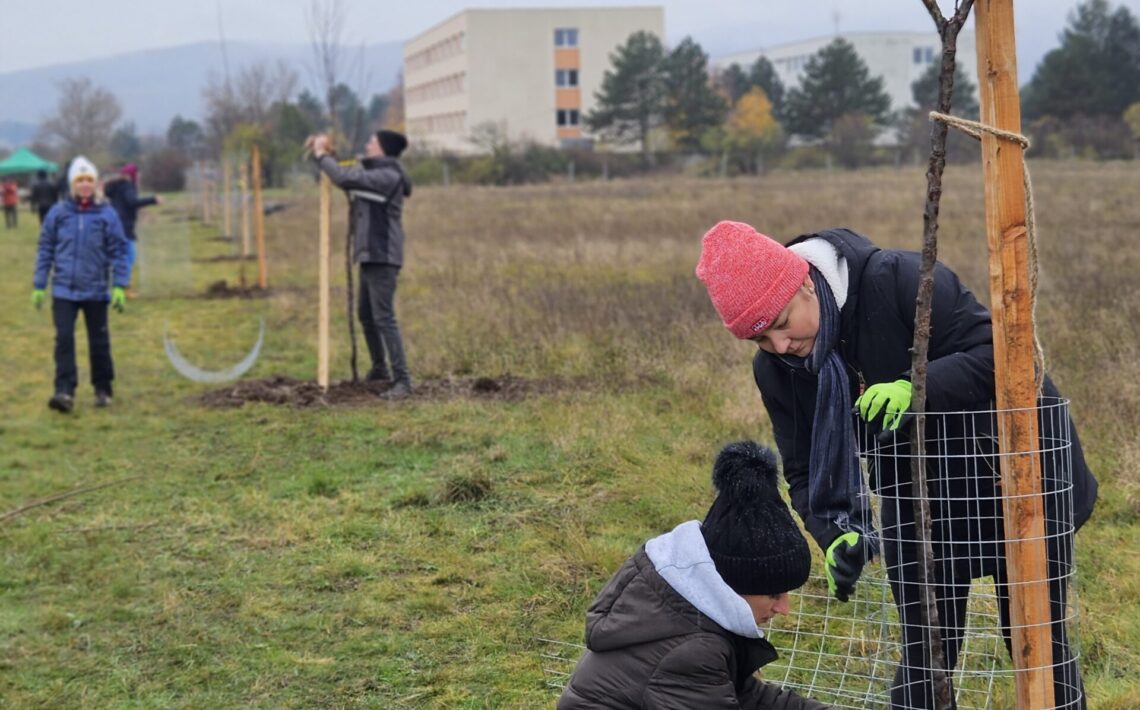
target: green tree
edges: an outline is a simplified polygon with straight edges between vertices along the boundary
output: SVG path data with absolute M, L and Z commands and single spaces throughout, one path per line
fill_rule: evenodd
M 785 87 L 779 78 L 773 65 L 766 57 L 760 56 L 755 61 L 750 68 L 748 76 L 748 88 L 756 87 L 761 88 L 771 103 L 774 116 L 779 117 L 783 108 L 785 93 Z
M 734 105 L 750 89 L 748 73 L 737 63 L 733 63 L 718 73 L 716 81 L 729 102 Z
M 1124 122 L 1128 125 L 1133 137 L 1135 141 L 1140 142 L 1140 102 L 1135 102 L 1124 113 L 1123 118 Z
M 1127 7 L 1121 6 L 1114 11 L 1107 0 L 1088 0 L 1069 15 L 1069 26 L 1060 34 L 1061 46 L 1047 54 L 1024 91 L 1022 99 L 1025 115 L 1030 118 L 1048 115 L 1064 118 L 1079 114 L 1119 117 L 1129 105 L 1140 99 L 1140 25 Z
M 171 121 L 167 130 L 166 137 L 167 145 L 189 157 L 198 157 L 204 149 L 205 136 L 200 124 L 193 120 L 185 119 L 177 114 Z
M 682 150 L 696 151 L 701 149 L 700 138 L 708 129 L 723 123 L 727 114 L 728 107 L 725 101 L 713 88 L 708 73 L 708 57 L 698 44 L 690 38 L 686 38 L 664 58 L 662 65 L 666 89 L 663 117 L 665 125 L 675 145 Z
M 783 112 L 786 128 L 790 133 L 810 138 L 824 138 L 830 134 L 834 123 L 843 115 L 860 114 L 868 119 L 871 130 L 886 123 L 890 109 L 890 98 L 883 88 L 883 77 L 871 77 L 868 68 L 851 44 L 842 39 L 837 39 L 807 60 L 800 86 L 787 91 Z
M 755 85 L 738 101 L 728 121 L 726 129 L 726 147 L 734 157 L 742 171 L 754 174 L 763 172 L 764 160 L 782 148 L 784 141 L 783 131 L 775 117 L 772 103 L 761 87 Z
M 979 106 L 976 93 L 976 87 L 963 69 L 959 62 L 955 68 L 953 79 L 953 91 L 951 107 L 954 115 L 976 120 L 979 114 Z M 921 76 L 911 84 L 912 96 L 917 109 L 924 115 L 937 108 L 940 85 L 941 62 L 932 62 Z
M 666 89 L 662 68 L 664 49 L 659 38 L 652 33 L 640 31 L 630 35 L 626 42 L 610 55 L 611 67 L 605 72 L 600 89 L 595 94 L 596 108 L 583 118 L 587 127 L 606 141 L 618 144 L 640 143 L 644 163 L 650 163 L 650 133 L 661 121 L 665 106 Z
M 112 133 L 109 143 L 110 156 L 115 163 L 139 162 L 143 151 L 142 142 L 137 133 L 134 122 L 127 122 L 119 127 Z

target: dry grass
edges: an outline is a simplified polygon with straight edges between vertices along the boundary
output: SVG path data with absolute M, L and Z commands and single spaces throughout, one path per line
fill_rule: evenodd
M 750 348 L 725 334 L 693 273 L 701 234 L 718 219 L 746 220 L 777 239 L 836 225 L 853 227 L 884 246 L 918 248 L 925 180 L 919 170 L 883 170 L 852 173 L 807 172 L 729 181 L 645 180 L 513 188 L 430 188 L 417 190 L 406 215 L 410 249 L 398 299 L 414 377 L 521 377 L 570 383 L 521 400 L 424 399 L 405 405 L 298 411 L 262 404 L 231 411 L 204 410 L 191 398 L 202 390 L 177 379 L 163 359 L 160 334 L 169 323 L 183 353 L 206 366 L 223 366 L 245 354 L 261 314 L 269 326 L 265 355 L 251 375 L 311 378 L 315 370 L 315 189 L 273 196 L 291 206 L 267 220 L 273 294 L 256 300 L 183 298 L 222 278 L 235 283 L 238 263 L 201 260 L 233 251 L 174 207 L 142 227 L 154 276 L 126 315 L 111 320 L 120 380 L 113 412 L 93 414 L 82 391 L 78 415 L 65 421 L 42 406 L 50 390 L 50 325 L 25 304 L 33 233 L 26 227 L 0 246 L 0 296 L 13 306 L 0 313 L 7 397 L 0 405 L 0 510 L 86 482 L 144 473 L 144 481 L 24 515 L 0 530 L 0 695 L 20 706 L 295 707 L 547 706 L 534 637 L 578 638 L 585 608 L 600 583 L 642 539 L 706 510 L 709 464 L 718 444 L 735 437 L 771 438 L 749 373 Z M 1103 492 L 1101 506 L 1079 539 L 1084 665 L 1093 707 L 1126 708 L 1136 697 L 1140 563 L 1123 551 L 1140 546 L 1136 433 L 1140 420 L 1140 299 L 1137 295 L 1140 170 L 1136 164 L 1034 163 L 1043 263 L 1040 328 L 1055 379 L 1070 398 Z M 941 254 L 985 300 L 986 259 L 979 169 L 951 167 L 943 207 Z M 348 376 L 344 338 L 334 346 L 334 378 Z M 344 333 L 343 290 L 334 299 L 334 333 Z M 333 233 L 344 233 L 338 205 Z

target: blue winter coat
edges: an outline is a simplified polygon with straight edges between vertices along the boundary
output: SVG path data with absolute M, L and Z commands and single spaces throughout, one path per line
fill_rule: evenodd
M 113 286 L 126 288 L 129 284 L 128 245 L 121 223 L 114 209 L 107 203 L 96 203 L 83 210 L 72 198 L 53 205 L 45 218 L 39 241 L 34 280 L 35 289 L 46 289 L 50 272 L 53 298 L 76 301 L 109 301 L 109 272 L 113 270 Z

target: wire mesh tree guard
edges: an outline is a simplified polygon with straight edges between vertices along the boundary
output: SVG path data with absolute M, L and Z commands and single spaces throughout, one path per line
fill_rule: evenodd
M 1074 629 L 1065 627 L 1076 619 L 1076 596 L 1069 583 L 1074 578 L 1073 543 L 1072 427 L 1066 399 L 1043 397 L 1035 409 L 1040 429 L 1039 447 L 1036 451 L 999 453 L 996 433 L 997 410 L 927 413 L 926 446 L 920 462 L 927 469 L 936 567 L 934 583 L 940 604 L 943 643 L 946 648 L 954 705 L 960 710 L 1002 710 L 1015 707 L 1015 673 L 1008 648 L 1009 586 L 1005 565 L 1006 534 L 1002 512 L 1006 497 L 1000 488 L 1000 457 L 1031 453 L 1042 462 L 1048 576 L 1047 581 L 1056 600 L 1050 632 L 1067 637 L 1068 656 L 1055 651 L 1052 672 L 1058 708 L 1081 708 L 1081 689 L 1075 667 L 1079 656 Z M 884 434 L 862 424 L 859 432 L 864 466 L 884 554 L 865 569 L 850 603 L 830 598 L 819 558 L 807 585 L 791 593 L 791 613 L 772 622 L 765 631 L 781 658 L 759 671 L 762 677 L 807 697 L 848 710 L 875 710 L 894 707 L 931 707 L 933 690 L 925 628 L 904 629 L 895 592 L 908 604 L 907 618 L 916 619 L 913 502 L 909 473 L 914 454 L 905 427 Z M 570 641 L 538 638 L 538 654 L 546 687 L 560 693 L 585 647 Z

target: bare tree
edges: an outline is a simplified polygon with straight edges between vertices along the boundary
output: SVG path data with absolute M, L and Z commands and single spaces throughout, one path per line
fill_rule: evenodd
M 203 90 L 203 98 L 206 104 L 205 123 L 207 136 L 212 148 L 218 148 L 239 124 L 252 124 L 269 131 L 273 105 L 286 102 L 294 94 L 298 81 L 298 75 L 285 62 L 279 61 L 274 64 L 259 62 L 243 68 L 232 82 L 216 73 L 211 73 Z
M 334 142 L 336 134 L 343 135 L 343 127 L 339 125 L 336 108 L 336 88 L 348 70 L 349 59 L 344 52 L 344 35 L 346 12 L 343 0 L 311 0 L 306 12 L 306 23 L 308 27 L 313 55 L 313 69 L 321 96 L 324 98 L 330 124 L 333 128 Z
M 121 106 L 117 98 L 107 89 L 97 86 L 88 78 L 65 79 L 59 83 L 60 96 L 55 114 L 45 119 L 40 128 L 39 139 L 60 145 L 65 155 L 84 154 L 96 159 L 106 156 L 113 131 L 122 114 Z

